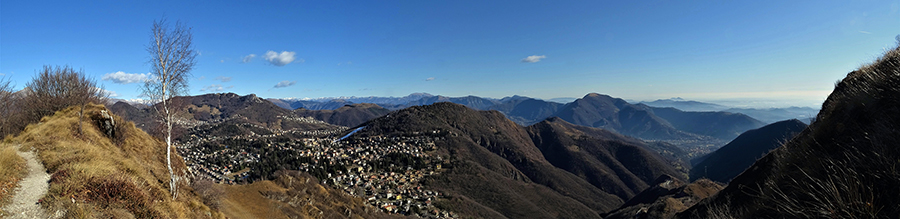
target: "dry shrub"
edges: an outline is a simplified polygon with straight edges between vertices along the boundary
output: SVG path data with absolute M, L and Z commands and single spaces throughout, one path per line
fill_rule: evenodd
M 89 103 L 106 103 L 107 97 L 97 85 L 96 81 L 86 76 L 83 70 L 77 71 L 68 66 L 57 67 L 45 66 L 26 86 L 29 90 L 21 102 L 20 106 L 26 118 L 26 124 L 38 121 L 43 117 L 52 115 L 57 111 L 73 106 L 83 106 Z
M 191 185 L 195 193 L 200 196 L 204 204 L 208 206 L 213 209 L 220 209 L 222 206 L 222 200 L 225 195 L 225 191 L 221 186 L 210 180 L 203 179 L 193 181 L 192 185 Z
M 105 208 L 120 208 L 127 209 L 138 217 L 143 218 L 160 217 L 160 213 L 149 207 L 150 204 L 149 195 L 137 186 L 132 180 L 120 175 L 111 175 L 107 176 L 93 177 L 87 181 L 83 191 L 79 192 L 82 199 L 99 205 Z
M 136 219 L 135 215 L 128 211 L 124 209 L 116 208 L 118 209 L 112 209 L 105 212 L 101 216 L 102 218 L 117 219 Z

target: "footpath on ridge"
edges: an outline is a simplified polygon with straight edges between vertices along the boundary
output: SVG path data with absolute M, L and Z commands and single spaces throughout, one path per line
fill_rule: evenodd
M 8 218 L 48 218 L 48 215 L 38 202 L 40 198 L 44 196 L 48 191 L 50 175 L 46 171 L 43 165 L 37 159 L 34 151 L 23 152 L 18 150 L 20 145 L 16 147 L 16 153 L 20 156 L 26 159 L 26 166 L 28 173 L 26 177 L 19 182 L 19 186 L 14 190 L 12 201 L 3 209 L 9 213 Z

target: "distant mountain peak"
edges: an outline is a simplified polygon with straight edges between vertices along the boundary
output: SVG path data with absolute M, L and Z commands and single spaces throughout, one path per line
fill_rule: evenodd
M 607 95 L 603 95 L 598 93 L 592 93 L 594 92 L 590 93 L 589 93 L 584 96 L 587 97 L 598 97 L 605 96 Z
M 434 95 L 424 92 L 415 92 L 417 93 L 412 93 L 406 96 L 407 97 L 420 97 L 418 96 L 427 97 L 434 96 Z

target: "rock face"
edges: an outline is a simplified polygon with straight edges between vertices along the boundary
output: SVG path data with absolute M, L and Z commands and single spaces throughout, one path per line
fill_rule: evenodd
M 107 110 L 102 110 L 95 116 L 94 120 L 97 121 L 99 127 L 101 131 L 107 135 L 107 137 L 111 138 L 115 138 L 115 128 L 116 124 L 115 120 L 110 114 Z

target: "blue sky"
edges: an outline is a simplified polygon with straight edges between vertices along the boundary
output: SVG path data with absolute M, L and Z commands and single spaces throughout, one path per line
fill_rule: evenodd
M 649 1 L 637 3 L 625 1 L 305 1 L 0 1 L 0 73 L 21 89 L 43 65 L 69 65 L 88 74 L 123 99 L 138 98 L 138 83 L 126 83 L 150 72 L 145 49 L 153 20 L 182 21 L 193 30 L 195 47 L 200 54 L 189 86 L 192 95 L 214 92 L 254 93 L 263 97 L 404 96 L 415 91 L 450 96 L 473 95 L 491 97 L 522 95 L 539 98 L 580 97 L 592 91 L 632 100 L 649 100 L 674 97 L 712 101 L 735 101 L 763 106 L 819 106 L 838 80 L 857 67 L 871 61 L 896 43 L 894 37 L 900 33 L 900 1 L 691 1 Z

